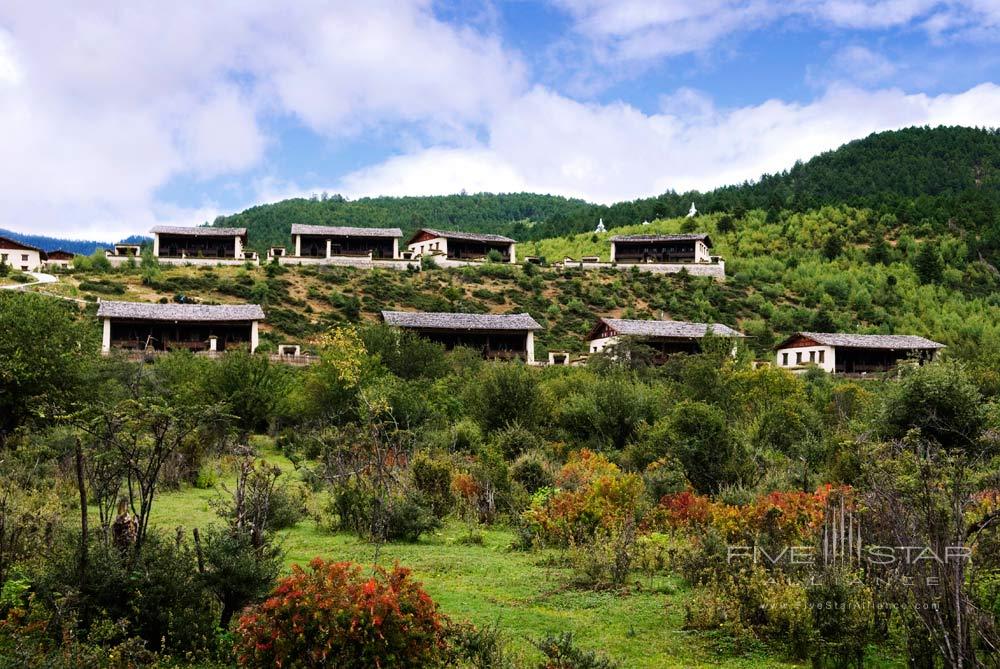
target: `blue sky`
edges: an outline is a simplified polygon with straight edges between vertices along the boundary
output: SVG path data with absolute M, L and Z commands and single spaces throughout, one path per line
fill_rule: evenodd
M 352 196 L 534 190 L 609 202 L 692 188 L 705 189 L 756 177 L 877 130 L 927 124 L 997 125 L 1000 114 L 1000 0 L 572 0 L 477 2 L 462 0 L 375 0 L 364 2 L 221 0 L 217 2 L 94 2 L 75 7 L 45 0 L 0 8 L 0 124 L 6 141 L 0 171 L 0 227 L 27 232 L 111 240 L 161 224 L 195 224 L 263 202 L 324 191 Z

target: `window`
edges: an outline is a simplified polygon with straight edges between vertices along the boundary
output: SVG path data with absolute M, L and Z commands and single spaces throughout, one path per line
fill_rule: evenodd
M 789 362 L 789 355 L 787 352 L 783 353 L 782 354 L 782 366 L 788 366 Z
M 801 365 L 802 363 L 802 352 L 800 351 L 796 353 L 796 365 Z
M 28 254 L 22 254 L 21 258 L 22 262 L 27 262 L 29 258 Z
M 8 259 L 8 254 L 4 253 L 5 254 L 0 254 L 0 260 L 4 261 L 5 263 Z
M 809 361 L 812 363 L 816 362 L 815 361 L 815 355 L 816 355 L 815 351 L 810 351 L 809 354 Z
M 818 353 L 818 359 L 820 364 L 823 364 L 825 361 L 825 351 L 821 349 Z

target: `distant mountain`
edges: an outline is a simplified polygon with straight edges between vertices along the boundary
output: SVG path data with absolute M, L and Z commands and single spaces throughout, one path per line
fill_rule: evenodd
M 24 234 L 0 228 L 0 235 L 40 248 L 47 252 L 59 249 L 85 255 L 89 255 L 99 248 L 105 249 L 111 247 L 110 243 L 87 240 L 71 240 L 39 235 Z
M 87 240 L 79 240 L 58 238 L 40 235 L 25 234 L 0 228 L 0 236 L 7 237 L 40 248 L 46 252 L 59 249 L 83 255 L 91 255 L 98 249 L 110 249 L 113 245 L 106 242 Z M 120 241 L 120 243 L 137 244 L 151 243 L 151 238 L 140 235 L 133 235 Z

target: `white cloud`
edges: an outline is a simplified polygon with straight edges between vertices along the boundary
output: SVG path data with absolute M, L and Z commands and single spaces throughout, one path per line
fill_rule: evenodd
M 918 26 L 935 38 L 957 37 L 1000 38 L 1000 4 L 995 0 L 705 0 L 701 3 L 682 0 L 549 0 L 573 17 L 576 32 L 589 40 L 592 57 L 601 64 L 632 63 L 680 54 L 705 52 L 725 45 L 726 38 L 791 19 L 810 21 L 818 25 L 861 30 L 877 30 L 905 26 Z
M 174 178 L 203 179 L 261 169 L 270 142 L 266 128 L 272 119 L 294 119 L 333 139 L 389 124 L 409 123 L 427 137 L 456 141 L 471 137 L 490 120 L 495 110 L 524 89 L 525 67 L 493 36 L 437 20 L 429 0 L 379 0 L 368 2 L 308 0 L 292 3 L 244 0 L 121 3 L 107 0 L 67 7 L 52 0 L 30 3 L 7 3 L 0 12 L 0 123 L 4 136 L 4 160 L 0 167 L 0 227 L 44 230 L 53 234 L 112 238 L 144 230 L 160 216 L 176 216 L 157 195 Z
M 397 157 L 383 164 L 351 174 L 334 188 L 352 196 L 389 192 L 394 194 L 453 193 L 462 190 L 507 191 L 525 189 L 610 202 L 658 194 L 668 190 L 706 189 L 757 177 L 766 172 L 774 172 L 871 132 L 917 125 L 990 125 L 1000 116 L 1000 86 L 984 84 L 959 94 L 934 96 L 907 94 L 895 89 L 870 91 L 836 85 L 811 104 L 794 104 L 773 100 L 757 105 L 686 118 L 668 114 L 647 115 L 627 105 L 585 105 L 538 87 L 498 116 L 486 144 L 465 150 L 430 150 Z
M 880 53 L 860 45 L 850 45 L 837 51 L 823 68 L 807 67 L 807 82 L 824 87 L 836 82 L 848 82 L 870 86 L 888 81 L 898 73 L 900 68 L 896 64 Z

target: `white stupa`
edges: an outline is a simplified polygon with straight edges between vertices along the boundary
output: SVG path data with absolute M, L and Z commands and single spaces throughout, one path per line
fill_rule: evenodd
M 696 216 L 698 212 L 695 206 L 695 202 L 692 202 L 689 211 L 686 216 L 686 218 L 692 218 Z
M 644 220 L 642 223 L 643 226 L 647 226 L 651 223 L 647 220 Z
M 595 232 L 598 233 L 602 233 L 606 231 L 606 229 L 603 223 L 603 218 L 601 218 L 596 228 Z

